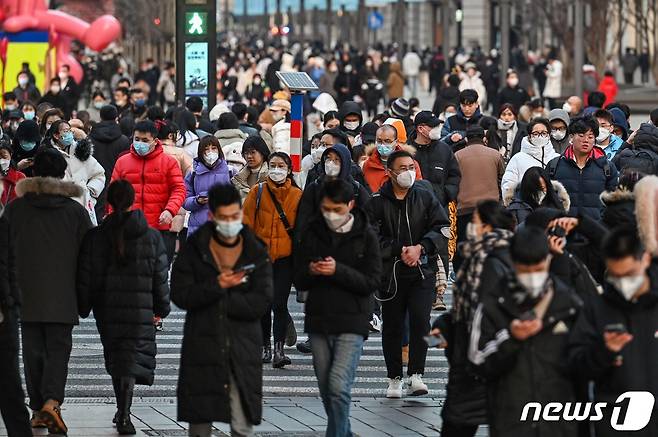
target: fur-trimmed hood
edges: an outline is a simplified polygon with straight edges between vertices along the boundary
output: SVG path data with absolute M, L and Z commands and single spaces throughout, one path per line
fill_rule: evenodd
M 81 187 L 72 182 L 50 177 L 33 177 L 23 179 L 16 184 L 16 193 L 17 197 L 22 197 L 28 194 L 59 196 L 72 198 L 81 197 L 84 193 Z
M 658 256 L 658 177 L 653 175 L 643 177 L 634 187 L 635 203 L 635 212 L 639 235 L 646 248 L 654 257 Z
M 558 181 L 551 181 L 552 186 L 564 210 L 567 211 L 569 210 L 571 204 L 569 195 L 565 187 Z M 505 190 L 503 194 L 503 206 L 508 207 L 516 197 L 517 189 L 521 183 L 510 183 Z
M 600 200 L 607 206 L 616 203 L 627 201 L 635 201 L 635 196 L 634 192 L 619 188 L 613 191 L 605 191 L 600 194 Z

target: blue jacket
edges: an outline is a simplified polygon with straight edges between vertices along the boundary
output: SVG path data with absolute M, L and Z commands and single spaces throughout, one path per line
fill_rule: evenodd
M 624 142 L 621 138 L 613 134 L 611 134 L 610 138 L 610 142 L 608 146 L 603 150 L 605 153 L 607 159 L 611 161 L 620 150 Z
M 583 169 L 579 168 L 574 160 L 567 156 L 571 149 L 569 148 L 563 155 L 550 161 L 546 168 L 552 180 L 556 180 L 562 183 L 568 192 L 571 202 L 569 214 L 573 216 L 586 215 L 596 220 L 600 220 L 603 208 L 600 198 L 600 194 L 605 191 L 613 191 L 618 185 L 618 171 L 614 164 L 607 159 L 599 149 L 597 157 L 588 159 Z
M 457 144 L 466 142 L 466 132 L 468 127 L 477 125 L 482 116 L 479 107 L 470 119 L 466 119 L 460 107 L 456 114 L 448 118 L 443 125 L 441 132 L 441 140 L 454 148 Z M 450 138 L 453 133 L 458 133 L 462 135 L 463 138 L 457 143 L 453 143 Z
M 186 196 L 183 207 L 191 213 L 188 224 L 188 236 L 193 233 L 208 220 L 208 209 L 207 204 L 202 205 L 197 202 L 198 196 L 207 196 L 210 189 L 213 185 L 220 184 L 231 184 L 231 179 L 226 161 L 222 159 L 217 161 L 211 170 L 197 159 L 194 160 L 193 171 L 187 174 L 185 178 Z

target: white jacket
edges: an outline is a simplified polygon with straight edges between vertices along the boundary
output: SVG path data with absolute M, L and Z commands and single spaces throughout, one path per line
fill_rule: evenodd
M 74 199 L 86 209 L 90 216 L 91 221 L 95 225 L 99 224 L 95 213 L 95 207 L 97 199 L 105 187 L 105 173 L 104 169 L 92 155 L 93 151 L 93 147 L 90 141 L 86 141 L 81 143 L 74 143 L 70 148 L 68 153 L 65 151 L 56 147 L 65 158 L 67 165 L 64 180 L 73 182 L 82 188 L 84 193 L 82 197 Z
M 273 125 L 272 130 L 273 143 L 273 147 L 274 151 L 279 151 L 284 152 L 290 155 L 290 123 L 285 121 L 285 119 L 280 120 L 280 121 Z
M 418 76 L 422 65 L 422 61 L 418 54 L 412 51 L 407 52 L 403 58 L 402 63 L 403 72 L 406 77 Z
M 561 92 L 562 78 L 562 63 L 556 59 L 553 63 L 547 66 L 546 75 L 546 82 L 544 91 L 543 96 L 549 98 L 557 98 L 561 97 L 562 91 Z
M 540 167 L 545 168 L 548 163 L 553 159 L 560 156 L 553 148 L 550 140 L 547 145 L 542 148 L 533 145 L 529 142 L 528 137 L 523 137 L 520 151 L 513 156 L 508 163 L 504 174 L 502 178 L 501 186 L 501 190 L 504 194 L 510 185 L 520 183 L 526 171 L 532 167 Z

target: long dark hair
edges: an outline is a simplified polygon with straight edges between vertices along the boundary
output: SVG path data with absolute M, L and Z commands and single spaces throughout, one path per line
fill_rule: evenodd
M 115 181 L 109 185 L 107 195 L 108 203 L 112 206 L 115 219 L 111 228 L 111 245 L 115 264 L 126 264 L 125 253 L 125 246 L 124 227 L 129 214 L 127 210 L 133 205 L 135 197 L 135 191 L 131 184 L 125 179 L 121 179 Z
M 505 229 L 510 231 L 514 231 L 516 224 L 515 217 L 503 206 L 498 201 L 492 200 L 482 200 L 476 204 L 476 209 L 482 223 L 492 226 L 494 228 Z
M 278 157 L 284 160 L 290 171 L 287 176 L 288 179 L 290 179 L 292 186 L 300 188 L 294 179 L 292 171 L 292 162 L 290 157 L 287 153 L 283 152 L 274 152 L 269 155 L 267 160 L 268 166 L 272 158 Z
M 540 167 L 530 167 L 525 173 L 519 185 L 519 192 L 521 200 L 527 203 L 533 207 L 533 209 L 539 207 L 540 205 L 537 201 L 536 196 L 537 192 L 541 190 L 540 178 L 544 181 L 546 188 L 546 195 L 541 204 L 545 206 L 563 209 L 561 204 L 551 182 L 550 178 L 547 172 Z

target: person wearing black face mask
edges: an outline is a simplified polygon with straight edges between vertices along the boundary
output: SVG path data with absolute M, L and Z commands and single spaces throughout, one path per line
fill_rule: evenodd
M 490 434 L 497 437 L 537 435 L 577 436 L 577 424 L 573 421 L 519 421 L 527 401 L 538 402 L 543 405 L 549 402 L 575 402 L 574 388 L 564 361 L 568 346 L 569 337 L 582 303 L 571 288 L 549 273 L 550 258 L 548 241 L 543 229 L 531 225 L 518 230 L 510 242 L 510 254 L 514 269 L 492 292 L 483 295 L 473 317 L 468 356 L 476 371 L 485 376 L 487 383 Z
M 569 366 L 582 380 L 594 380 L 594 402 L 616 401 L 626 391 L 642 390 L 656 397 L 658 393 L 658 383 L 655 377 L 655 370 L 658 363 L 658 342 L 655 337 L 658 330 L 658 274 L 649 254 L 633 227 L 623 226 L 612 231 L 605 239 L 602 246 L 607 268 L 603 294 L 581 313 L 571 335 L 569 354 Z M 604 409 L 604 418 L 594 424 L 597 436 L 608 437 L 620 435 L 619 431 L 612 429 L 610 415 L 612 408 Z M 631 433 L 635 436 L 646 437 L 658 435 L 658 419 L 654 405 L 649 421 L 643 428 Z

